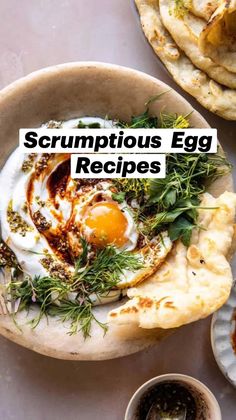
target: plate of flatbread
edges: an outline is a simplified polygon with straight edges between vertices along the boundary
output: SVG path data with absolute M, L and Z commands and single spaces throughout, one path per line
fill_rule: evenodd
M 173 78 L 183 89 L 194 97 L 199 103 L 212 112 L 228 120 L 236 120 L 236 0 L 216 0 L 211 2 L 204 0 L 199 2 L 186 0 L 135 0 L 143 31 L 154 51 L 165 66 Z

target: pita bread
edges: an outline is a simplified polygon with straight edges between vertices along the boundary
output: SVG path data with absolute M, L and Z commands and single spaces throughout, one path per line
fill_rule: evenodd
M 222 0 L 219 6 L 211 17 L 208 23 L 202 32 L 199 41 L 199 45 L 203 53 L 212 59 L 218 64 L 224 67 L 229 71 L 236 73 L 236 0 Z
M 190 247 L 186 248 L 182 243 L 178 241 L 162 266 L 156 273 L 139 286 L 128 290 L 129 302 L 109 313 L 109 321 L 118 324 L 136 324 L 143 328 L 161 328 L 165 329 L 178 327 L 184 324 L 206 317 L 222 306 L 229 296 L 233 280 L 230 265 L 226 258 L 231 246 L 234 233 L 234 223 L 236 204 L 236 193 L 225 192 L 220 197 L 216 198 L 207 193 L 203 195 L 201 207 L 215 207 L 215 210 L 199 210 L 199 224 L 204 229 L 193 232 Z
M 149 42 L 158 56 L 164 64 L 177 83 L 186 91 L 198 100 L 204 107 L 226 119 L 232 120 L 236 120 L 236 89 L 225 88 L 208 77 L 206 74 L 195 67 L 185 53 L 180 50 L 169 33 L 164 26 L 161 19 L 158 0 L 136 0 L 136 4 L 139 11 L 143 30 Z
M 175 10 L 176 5 L 175 0 L 159 0 L 162 21 L 164 25 L 178 45 L 190 59 L 196 67 L 204 71 L 214 80 L 228 87 L 235 89 L 236 87 L 236 74 L 229 71 L 216 63 L 202 53 L 198 45 L 200 35 L 206 25 L 206 21 L 200 18 L 195 16 L 190 12 L 184 15 L 183 17 L 176 15 Z

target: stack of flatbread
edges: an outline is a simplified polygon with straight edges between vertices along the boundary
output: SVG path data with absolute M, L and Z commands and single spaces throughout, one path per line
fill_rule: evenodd
M 140 15 L 143 31 L 154 50 L 178 84 L 186 91 L 198 100 L 204 107 L 226 119 L 236 120 L 236 0 L 135 0 Z

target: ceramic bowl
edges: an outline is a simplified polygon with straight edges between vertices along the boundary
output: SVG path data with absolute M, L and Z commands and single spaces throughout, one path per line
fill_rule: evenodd
M 50 120 L 65 120 L 82 116 L 98 116 L 129 121 L 131 116 L 142 114 L 145 110 L 145 104 L 151 97 L 166 92 L 150 105 L 150 112 L 157 115 L 161 112 L 190 115 L 190 124 L 194 127 L 208 127 L 206 121 L 192 107 L 185 99 L 164 83 L 152 77 L 137 71 L 114 65 L 98 63 L 85 63 L 77 62 L 55 66 L 40 70 L 25 77 L 15 82 L 0 92 L 0 107 L 1 159 L 0 164 L 3 165 L 8 155 L 18 145 L 18 132 L 20 128 L 35 128 Z M 101 328 L 97 324 L 93 326 L 91 338 L 84 340 L 83 335 L 79 333 L 72 336 L 68 335 L 68 326 L 59 322 L 54 317 L 49 320 L 43 319 L 34 331 L 26 321 L 26 312 L 20 312 L 17 316 L 17 320 L 21 328 L 21 332 L 16 326 L 11 318 L 7 316 L 0 317 L 0 333 L 15 342 L 40 353 L 61 359 L 80 360 L 94 360 L 109 359 L 130 354 L 150 346 L 167 335 L 170 331 L 162 330 L 144 330 L 137 327 L 110 327 L 105 337 Z M 121 304 L 117 302 L 94 308 L 95 316 L 102 322 L 106 322 L 108 311 Z
M 194 396 L 196 401 L 199 408 L 199 413 L 196 419 L 207 420 L 222 420 L 220 408 L 218 403 L 215 397 L 209 389 L 203 383 L 196 379 L 192 377 L 186 375 L 178 374 L 166 374 L 153 378 L 142 385 L 134 394 L 131 399 L 129 403 L 126 411 L 124 420 L 138 420 L 138 417 L 136 417 L 136 413 L 139 401 L 143 394 L 150 388 L 157 384 L 174 381 L 186 387 Z
M 211 342 L 214 355 L 217 363 L 219 367 L 222 372 L 232 385 L 236 387 L 236 354 L 233 349 L 232 342 L 232 335 L 235 330 L 236 326 L 235 318 L 236 302 L 236 288 L 234 287 L 231 292 L 230 297 L 224 306 L 216 312 L 213 316 L 211 326 Z

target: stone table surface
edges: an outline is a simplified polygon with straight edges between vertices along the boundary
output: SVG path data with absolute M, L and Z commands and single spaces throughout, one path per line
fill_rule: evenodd
M 172 372 L 188 374 L 200 379 L 214 392 L 221 406 L 224 420 L 236 420 L 236 392 L 219 371 L 212 353 L 210 341 L 210 318 L 179 329 L 175 334 L 153 348 L 134 355 L 119 359 L 101 362 L 68 362 L 51 359 L 31 352 L 0 337 L 0 420 L 122 420 L 126 406 L 133 392 L 145 381 L 156 375 Z M 144 71 L 164 81 L 183 94 L 205 117 L 212 126 L 218 128 L 220 139 L 232 162 L 236 164 L 236 141 L 235 144 L 236 123 L 227 122 L 206 111 L 176 85 L 155 56 L 145 39 L 140 28 L 138 17 L 132 0 L 0 0 L 0 88 L 5 86 L 16 79 L 38 69 L 51 65 L 70 61 L 89 60 L 108 62 L 123 65 Z

